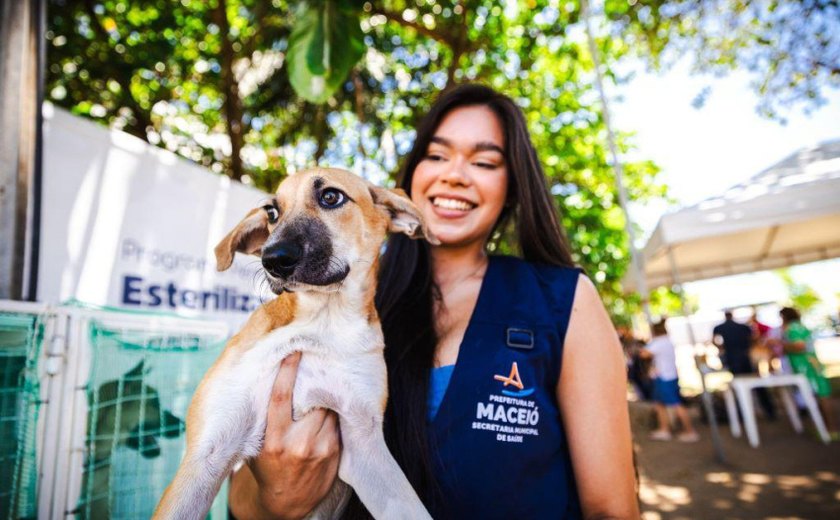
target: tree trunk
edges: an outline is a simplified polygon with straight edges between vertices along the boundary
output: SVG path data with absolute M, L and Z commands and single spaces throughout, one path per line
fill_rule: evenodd
M 319 105 L 316 112 L 313 131 L 316 142 L 316 150 L 314 156 L 315 166 L 317 166 L 326 151 L 328 137 L 326 132 L 328 131 L 326 117 L 326 112 L 323 105 Z
M 241 180 L 244 173 L 241 156 L 241 152 L 244 142 L 244 130 L 242 121 L 243 113 L 241 100 L 239 94 L 238 83 L 233 70 L 235 56 L 232 43 L 230 39 L 230 27 L 226 12 L 226 0 L 219 0 L 213 11 L 213 21 L 220 28 L 221 42 L 221 73 L 222 91 L 224 98 L 224 104 L 223 111 L 225 116 L 227 131 L 231 144 L 231 168 L 228 176 L 235 180 Z

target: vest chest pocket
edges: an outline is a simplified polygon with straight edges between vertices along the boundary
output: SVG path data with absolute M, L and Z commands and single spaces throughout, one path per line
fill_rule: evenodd
M 533 394 L 535 388 L 548 390 L 552 393 L 557 381 L 559 358 L 555 355 L 557 336 L 556 331 L 552 328 L 518 324 L 501 324 L 495 327 L 493 344 L 497 345 L 495 354 L 492 359 L 493 375 L 492 391 L 511 397 L 522 397 Z
M 503 445 L 512 448 L 539 445 L 554 437 L 557 412 L 556 403 L 556 382 L 557 366 L 554 355 L 557 332 L 553 327 L 537 326 L 519 320 L 489 321 L 473 322 L 470 334 L 470 341 L 462 348 L 453 380 L 460 399 L 450 401 L 449 417 L 457 424 L 456 429 L 463 427 L 473 435 L 473 439 L 499 447 Z
M 541 453 L 543 444 L 554 438 L 556 417 L 556 381 L 551 352 L 552 333 L 551 329 L 516 325 L 500 324 L 492 328 L 492 343 L 495 347 L 495 355 L 481 363 L 487 371 L 482 388 L 486 389 L 474 404 L 474 415 L 470 420 L 470 428 L 481 438 L 500 449 L 517 451 L 526 447 L 529 452 Z
M 512 327 L 508 327 L 506 333 L 506 342 L 508 347 L 525 350 L 530 350 L 534 348 L 534 332 L 529 329 L 518 328 Z

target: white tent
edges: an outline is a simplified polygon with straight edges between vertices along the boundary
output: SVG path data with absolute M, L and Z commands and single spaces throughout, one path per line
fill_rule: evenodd
M 649 288 L 658 286 L 751 272 L 840 257 L 840 139 L 811 148 L 801 150 L 763 171 L 745 183 L 731 188 L 724 194 L 663 216 L 643 249 L 644 269 Z M 629 274 L 623 286 L 628 290 L 635 288 L 635 282 Z

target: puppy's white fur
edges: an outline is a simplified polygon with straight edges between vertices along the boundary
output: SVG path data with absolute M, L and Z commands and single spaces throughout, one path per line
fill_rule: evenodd
M 203 519 L 222 483 L 237 462 L 257 456 L 261 450 L 273 385 L 282 359 L 296 351 L 303 352 L 293 393 L 293 408 L 296 419 L 316 407 L 335 410 L 339 416 L 342 444 L 338 478 L 327 496 L 308 517 L 313 518 L 335 518 L 345 507 L 352 486 L 368 510 L 377 519 L 407 518 L 422 519 L 431 518 L 388 450 L 382 432 L 384 405 L 387 398 L 387 374 L 383 356 L 384 340 L 372 305 L 377 251 L 360 251 L 351 244 L 379 242 L 366 237 L 339 248 L 338 255 L 351 264 L 350 273 L 339 286 L 328 288 L 297 286 L 294 294 L 286 294 L 256 312 L 204 378 L 191 404 L 187 424 L 187 452 L 172 483 L 167 489 L 155 513 L 154 519 Z M 320 170 L 295 181 L 299 184 L 316 175 L 338 180 L 345 187 L 361 183 L 366 190 L 373 188 L 351 173 Z M 403 222 L 392 206 L 384 214 L 394 221 L 387 226 L 414 235 L 422 225 Z M 397 196 L 380 191 L 374 193 L 374 207 L 360 204 L 364 220 L 382 218 L 383 211 L 374 211 L 377 198 Z M 365 225 L 365 229 L 338 229 L 347 233 L 367 233 L 378 227 Z M 283 326 L 272 329 L 275 317 L 285 312 L 288 316 L 279 319 Z M 308 191 L 298 187 L 290 191 L 300 197 Z M 239 250 L 253 250 L 255 245 L 240 244 Z M 405 204 L 403 200 L 392 199 L 390 203 Z M 357 199 L 367 191 L 355 191 Z

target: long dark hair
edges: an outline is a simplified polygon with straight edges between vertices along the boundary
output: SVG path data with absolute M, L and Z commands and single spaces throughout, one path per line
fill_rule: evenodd
M 426 405 L 429 376 L 438 339 L 435 329 L 434 302 L 440 295 L 433 276 L 430 248 L 426 242 L 412 240 L 400 234 L 392 236 L 382 257 L 375 303 L 380 316 L 386 345 L 385 356 L 388 369 L 389 395 L 384 428 L 388 447 L 422 500 L 429 506 L 439 499 L 432 469 L 433 450 L 429 447 Z M 504 230 L 511 223 L 518 253 L 526 260 L 560 266 L 574 265 L 543 171 L 530 138 L 523 113 L 510 98 L 482 85 L 467 84 L 453 88 L 440 96 L 418 126 L 414 146 L 405 159 L 397 184 L 410 195 L 414 170 L 426 155 L 432 138 L 444 117 L 454 109 L 469 106 L 486 106 L 496 114 L 504 132 L 504 153 L 508 174 L 508 199 L 493 232 Z M 364 518 L 366 514 L 355 496 L 345 518 Z
M 790 307 L 785 307 L 780 310 L 780 315 L 783 321 L 783 324 L 786 325 L 801 320 L 801 315 L 797 309 Z

